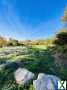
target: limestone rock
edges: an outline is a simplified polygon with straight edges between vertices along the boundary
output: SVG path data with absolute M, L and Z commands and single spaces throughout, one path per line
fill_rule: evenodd
M 26 69 L 24 68 L 18 68 L 15 72 L 15 78 L 17 83 L 19 84 L 23 84 L 23 85 L 27 83 L 30 83 L 28 82 L 34 78 L 34 74 Z
M 61 80 L 57 77 L 52 75 L 47 75 L 42 73 L 41 72 L 38 76 L 37 80 L 35 80 L 33 81 L 33 85 L 35 89 L 36 90 L 57 90 L 57 84 L 58 80 Z

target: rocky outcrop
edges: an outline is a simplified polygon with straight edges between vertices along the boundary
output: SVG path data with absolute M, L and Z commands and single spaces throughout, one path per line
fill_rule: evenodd
M 57 77 L 52 75 L 46 75 L 42 73 L 41 72 L 38 76 L 37 80 L 35 80 L 33 81 L 33 85 L 35 89 L 36 90 L 57 90 L 57 84 L 58 80 L 61 80 Z
M 34 90 L 57 90 L 58 86 L 56 85 L 58 85 L 58 81 L 61 79 L 53 75 L 48 75 L 43 73 L 39 73 L 37 80 L 34 80 L 32 79 L 34 79 L 34 77 L 35 75 L 31 72 L 24 68 L 19 68 L 15 71 L 15 75 L 16 83 L 21 85 L 25 85 L 29 83 L 31 79 L 32 81 L 33 80 L 33 86 L 34 88 Z

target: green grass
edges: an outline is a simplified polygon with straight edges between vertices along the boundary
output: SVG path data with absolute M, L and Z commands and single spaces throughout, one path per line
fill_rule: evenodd
M 42 73 L 55 75 L 59 77 L 63 80 L 66 80 L 67 78 L 67 71 L 66 67 L 61 65 L 62 66 L 56 66 L 55 61 L 53 60 L 55 60 L 53 56 L 52 57 L 53 51 L 50 50 L 50 48 L 44 49 L 43 47 L 41 48 L 35 48 L 33 47 L 28 49 L 29 53 L 30 54 L 20 55 L 19 56 L 13 55 L 10 59 L 10 60 L 14 60 L 15 62 L 19 60 L 19 61 L 24 62 L 28 62 L 23 64 L 25 65 L 21 65 L 22 68 L 26 68 L 36 74 L 37 77 L 37 74 L 42 72 Z M 14 67 L 10 67 L 12 68 L 6 68 L 1 71 L 0 72 L 0 89 L 2 90 L 18 90 L 19 86 L 16 84 L 14 77 L 14 71 L 17 69 Z M 19 90 L 32 90 L 33 86 L 32 87 L 32 83 L 27 87 L 20 87 L 20 89 Z M 1 60 L 9 60 L 5 58 L 1 58 L 3 59 L 0 59 Z M 8 88 L 9 86 L 9 89 Z M 5 89 L 6 88 L 8 89 Z
M 32 45 L 33 48 L 40 49 L 47 49 L 47 46 L 43 45 Z

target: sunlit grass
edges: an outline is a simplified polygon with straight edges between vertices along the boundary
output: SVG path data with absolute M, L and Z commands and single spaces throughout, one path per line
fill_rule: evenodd
M 47 46 L 43 45 L 32 45 L 33 48 L 40 49 L 47 49 Z

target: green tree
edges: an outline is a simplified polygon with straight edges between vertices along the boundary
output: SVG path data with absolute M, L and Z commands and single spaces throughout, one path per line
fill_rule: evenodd
M 10 38 L 8 42 L 8 46 L 18 46 L 19 44 L 18 40 L 17 40 Z
M 65 32 L 61 32 L 56 35 L 56 40 L 54 42 L 55 44 L 60 45 L 66 45 L 67 43 L 67 31 Z
M 66 45 L 67 43 L 67 8 L 65 8 L 64 12 L 64 16 L 62 17 L 62 21 L 64 25 L 63 29 L 57 34 L 56 35 L 56 40 L 54 42 L 55 44 L 62 45 Z

